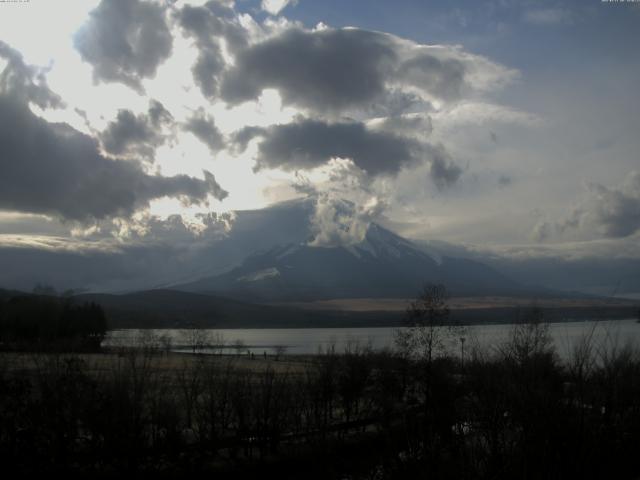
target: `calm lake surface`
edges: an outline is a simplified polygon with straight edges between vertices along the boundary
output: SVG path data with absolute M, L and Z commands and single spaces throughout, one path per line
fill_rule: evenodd
M 282 329 L 209 329 L 198 332 L 202 341 L 209 345 L 201 351 L 205 353 L 253 353 L 257 355 L 273 354 L 280 345 L 287 354 L 315 354 L 321 350 L 325 351 L 333 346 L 338 353 L 343 352 L 348 345 L 369 345 L 375 349 L 393 347 L 395 327 L 386 328 L 310 328 L 298 329 L 294 328 Z M 550 333 L 560 358 L 567 358 L 577 343 L 590 335 L 596 348 L 623 346 L 629 344 L 640 348 L 640 324 L 634 319 L 626 320 L 596 321 L 583 321 L 550 323 Z M 105 346 L 132 346 L 146 342 L 156 342 L 163 344 L 159 339 L 164 338 L 174 351 L 190 351 L 189 345 L 193 344 L 193 331 L 177 329 L 139 330 L 133 329 L 110 331 L 103 344 Z M 456 352 L 460 351 L 460 336 L 465 337 L 465 350 L 477 346 L 489 349 L 499 348 L 507 340 L 515 325 L 511 324 L 466 326 L 463 335 L 457 334 L 449 339 L 449 348 Z

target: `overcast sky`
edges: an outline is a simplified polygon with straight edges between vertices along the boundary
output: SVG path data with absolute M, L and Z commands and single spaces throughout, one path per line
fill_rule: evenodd
M 192 259 L 194 248 L 209 248 L 233 232 L 238 210 L 261 210 L 287 200 L 308 198 L 312 245 L 324 246 L 359 242 L 369 222 L 378 222 L 411 239 L 446 242 L 501 256 L 540 258 L 640 259 L 640 92 L 640 4 L 594 0 L 565 1 L 273 0 L 252 1 L 32 0 L 0 3 L 0 258 L 40 258 L 39 254 L 82 255 L 87 263 L 114 252 L 134 252 L 140 271 L 148 267 L 141 258 L 159 258 L 178 245 Z M 4 285 L 24 276 L 5 271 L 0 280 Z M 132 266 L 116 276 L 136 277 Z M 65 280 L 79 287 L 85 279 Z

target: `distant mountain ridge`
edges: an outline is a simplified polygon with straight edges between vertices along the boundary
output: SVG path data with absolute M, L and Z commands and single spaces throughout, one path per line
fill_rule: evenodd
M 119 295 L 107 294 L 82 294 L 73 298 L 77 302 L 94 302 L 100 304 L 108 315 L 110 328 L 185 328 L 196 327 L 219 328 L 259 328 L 296 327 L 390 325 L 397 324 L 402 318 L 396 314 L 381 312 L 354 313 L 309 311 L 286 307 L 258 305 L 213 295 L 205 295 L 166 289 L 157 289 Z
M 85 293 L 66 298 L 75 303 L 95 302 L 103 307 L 107 316 L 109 329 L 130 328 L 246 328 L 397 327 L 403 324 L 404 308 L 385 308 L 382 303 L 362 310 L 343 309 L 338 303 L 328 308 L 311 302 L 304 305 L 289 303 L 281 305 L 269 305 L 250 303 L 214 295 L 207 295 L 164 289 L 157 289 L 117 295 L 111 294 Z M 565 321 L 569 319 L 596 319 L 633 318 L 637 311 L 637 303 L 630 301 L 603 302 L 599 304 L 568 303 L 562 302 L 544 305 L 545 318 L 551 321 Z M 451 319 L 462 324 L 506 323 L 515 321 L 522 316 L 523 308 L 516 300 L 512 303 L 492 304 L 492 298 L 488 296 L 485 302 L 474 300 L 472 306 L 463 308 L 452 302 Z M 0 318 L 2 310 L 2 303 L 14 297 L 31 296 L 35 294 L 0 289 Z M 395 307 L 402 307 L 403 301 L 399 299 Z
M 526 292 L 521 286 L 495 270 L 477 261 L 438 255 L 422 248 L 373 222 L 360 243 L 344 246 L 327 247 L 311 246 L 305 243 L 289 243 L 249 255 L 240 265 L 223 274 L 206 277 L 199 280 L 173 287 L 183 291 L 221 294 L 253 301 L 308 301 L 334 298 L 371 297 L 409 298 L 414 296 L 424 283 L 443 283 L 453 295 L 517 295 Z

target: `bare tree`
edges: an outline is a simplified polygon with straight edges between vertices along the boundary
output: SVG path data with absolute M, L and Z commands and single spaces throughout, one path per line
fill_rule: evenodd
M 245 341 L 239 338 L 235 340 L 233 344 L 233 348 L 236 349 L 236 354 L 239 356 L 246 347 Z
M 153 331 L 144 329 L 146 330 L 139 330 L 134 340 L 135 344 L 135 348 L 139 349 L 150 354 L 154 354 L 160 351 L 160 339 Z
M 510 333 L 508 342 L 501 348 L 503 356 L 514 360 L 520 364 L 525 363 L 531 359 L 539 358 L 545 355 L 553 355 L 554 351 L 554 346 L 550 331 L 549 324 L 545 321 L 543 310 L 539 307 L 534 305 L 524 311 L 521 318 L 513 327 Z
M 185 344 L 191 348 L 193 354 L 200 352 L 211 343 L 210 335 L 209 331 L 203 328 L 198 327 L 194 327 L 184 330 L 182 334 L 182 339 Z
M 167 333 L 163 333 L 163 334 L 159 336 L 159 341 L 162 347 L 162 350 L 166 356 L 169 354 L 173 347 L 173 339 L 170 334 Z
M 277 362 L 280 358 L 280 357 L 285 355 L 287 351 L 288 347 L 285 345 L 277 345 L 273 347 L 273 351 L 275 355 L 275 359 Z
M 408 356 L 421 358 L 431 364 L 434 355 L 445 350 L 447 339 L 452 336 L 461 334 L 461 328 L 451 324 L 450 319 L 450 310 L 448 304 L 449 297 L 444 285 L 438 284 L 426 284 L 417 298 L 409 304 L 406 313 L 406 328 L 397 330 L 395 334 L 395 343 L 402 353 Z
M 224 351 L 225 346 L 227 342 L 222 332 L 215 332 L 215 333 L 212 338 L 212 346 L 215 350 L 215 351 L 218 355 L 222 355 Z

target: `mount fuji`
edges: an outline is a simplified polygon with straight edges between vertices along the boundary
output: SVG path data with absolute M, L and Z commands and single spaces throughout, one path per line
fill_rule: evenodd
M 250 255 L 238 266 L 224 273 L 206 277 L 173 288 L 185 291 L 201 293 L 214 293 L 257 302 L 286 301 L 308 301 L 341 298 L 405 298 L 414 297 L 424 283 L 443 283 L 452 295 L 459 296 L 518 295 L 524 292 L 524 288 L 492 268 L 474 260 L 444 256 L 420 247 L 373 222 L 368 228 L 361 242 L 345 246 L 326 247 L 312 246 L 304 242 L 285 243 Z

